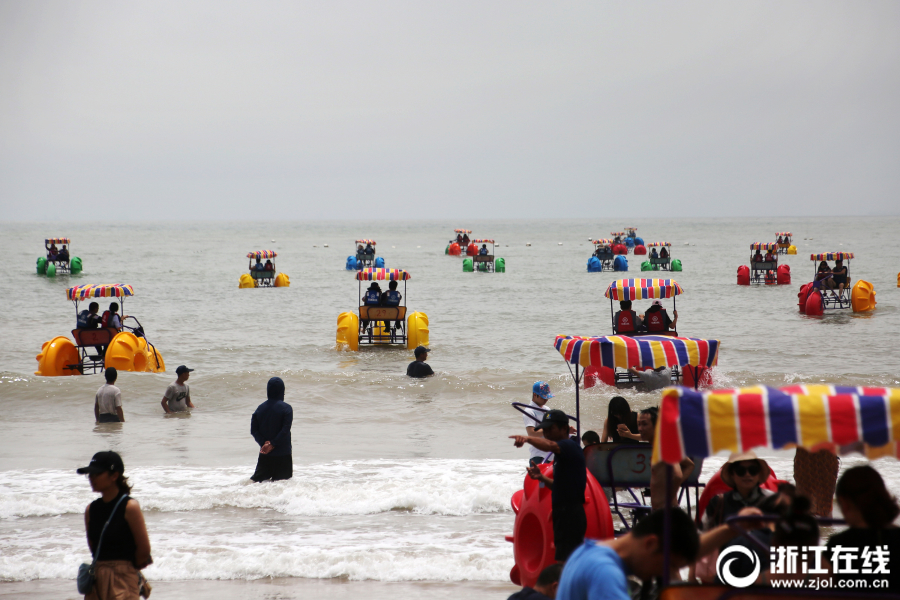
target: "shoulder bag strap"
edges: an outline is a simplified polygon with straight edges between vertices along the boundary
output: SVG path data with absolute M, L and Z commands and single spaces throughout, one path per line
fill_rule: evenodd
M 99 556 L 101 544 L 106 530 L 117 510 L 120 505 L 129 498 L 129 494 L 124 494 L 119 500 L 114 507 L 101 532 L 98 542 L 96 552 L 94 553 L 93 560 L 95 562 Z

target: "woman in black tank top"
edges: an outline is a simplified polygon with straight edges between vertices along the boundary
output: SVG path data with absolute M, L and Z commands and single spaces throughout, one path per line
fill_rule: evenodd
M 114 452 L 96 453 L 88 466 L 78 469 L 78 473 L 88 475 L 93 491 L 101 493 L 101 497 L 89 504 L 85 512 L 85 522 L 88 544 L 95 561 L 95 582 L 92 590 L 85 598 L 92 600 L 139 600 L 142 578 L 138 571 L 152 563 L 149 540 L 143 515 L 138 502 L 130 497 L 131 488 L 123 473 L 124 467 L 120 456 Z M 104 534 L 103 528 L 108 523 Z

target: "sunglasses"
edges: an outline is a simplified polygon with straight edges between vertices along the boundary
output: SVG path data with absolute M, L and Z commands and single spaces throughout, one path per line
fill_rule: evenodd
M 746 466 L 735 464 L 731 466 L 732 473 L 738 477 L 743 477 L 744 475 L 749 473 L 752 477 L 760 473 L 761 468 L 758 462 L 754 462 L 752 465 Z

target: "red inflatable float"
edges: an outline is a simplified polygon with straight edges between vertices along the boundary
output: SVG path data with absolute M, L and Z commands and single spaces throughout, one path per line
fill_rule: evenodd
M 555 562 L 555 548 L 553 535 L 551 490 L 526 475 L 523 488 L 512 495 L 511 504 L 516 516 L 513 535 L 505 538 L 513 544 L 515 564 L 510 573 L 510 580 L 517 585 L 533 587 L 541 571 Z M 587 525 L 585 537 L 593 539 L 611 539 L 614 534 L 613 524 L 608 502 L 602 488 L 591 473 L 587 470 L 587 483 L 585 493 L 585 509 Z M 539 467 L 544 474 L 552 477 L 552 464 L 544 464 Z
M 737 284 L 749 286 L 750 284 L 750 270 L 748 266 L 744 265 L 737 268 Z
M 467 256 L 474 256 L 478 255 L 478 247 L 474 243 L 470 243 L 467 248 L 466 251 Z
M 612 250 L 614 255 L 627 255 L 628 251 L 627 247 L 623 244 L 617 244 L 612 246 Z
M 647 254 L 647 250 L 645 246 L 641 245 L 636 245 L 633 250 L 633 254 L 636 255 L 645 255 Z
M 791 284 L 791 279 L 790 266 L 786 264 L 778 265 L 777 274 L 777 280 L 778 284 L 783 285 L 787 285 Z
M 462 253 L 461 252 L 460 246 L 457 242 L 453 242 L 449 247 L 448 252 L 449 255 L 458 256 Z

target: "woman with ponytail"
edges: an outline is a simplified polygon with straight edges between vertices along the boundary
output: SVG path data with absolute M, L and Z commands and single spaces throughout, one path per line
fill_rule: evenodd
M 140 595 L 149 595 L 149 588 L 139 571 L 152 563 L 150 544 L 144 518 L 137 500 L 130 498 L 131 488 L 124 474 L 124 465 L 121 458 L 116 452 L 109 451 L 96 453 L 88 466 L 77 469 L 77 473 L 88 475 L 92 489 L 102 496 L 90 504 L 85 511 L 85 524 L 89 546 L 94 560 L 94 582 L 92 588 L 85 598 L 91 600 L 138 600 Z

